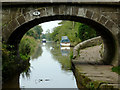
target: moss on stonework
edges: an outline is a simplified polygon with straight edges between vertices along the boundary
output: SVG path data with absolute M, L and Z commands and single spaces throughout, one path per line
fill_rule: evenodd
M 91 90 L 99 90 L 97 89 L 102 90 L 104 88 L 108 89 L 109 90 L 113 89 L 113 86 L 112 85 L 108 85 L 108 83 L 103 81 L 94 81 L 92 80 L 86 76 L 85 77 L 85 73 L 82 73 L 82 68 L 81 70 L 79 66 L 79 70 L 77 65 L 76 67 L 75 65 L 74 72 L 75 76 L 77 80 L 78 89 L 79 88 L 89 88 Z
M 101 89 L 113 90 L 114 88 L 112 85 L 104 84 L 100 86 L 100 89 L 103 90 Z

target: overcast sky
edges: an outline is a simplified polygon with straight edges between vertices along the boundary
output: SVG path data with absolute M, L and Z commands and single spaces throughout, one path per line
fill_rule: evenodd
M 41 27 L 42 25 L 43 33 L 45 33 L 49 28 L 50 32 L 53 30 L 54 27 L 60 26 L 57 24 L 61 22 L 61 20 L 55 20 L 57 21 L 52 21 L 39 24 Z

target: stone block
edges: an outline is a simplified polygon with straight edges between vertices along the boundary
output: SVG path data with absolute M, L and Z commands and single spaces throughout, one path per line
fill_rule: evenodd
M 99 21 L 100 17 L 100 14 L 94 13 L 92 17 L 93 20 L 98 21 Z
M 18 17 L 17 20 L 18 21 L 20 25 L 24 23 L 25 21 L 25 19 L 23 15 L 22 15 Z
M 112 21 L 108 20 L 105 25 L 108 29 L 112 29 L 112 28 L 114 24 Z
M 78 16 L 78 12 L 79 8 L 74 6 L 73 8 L 72 6 L 72 15 L 76 16 L 77 14 Z
M 60 10 L 59 14 L 61 15 L 65 15 L 66 13 L 66 7 L 67 6 L 64 5 L 60 6 L 59 10 Z
M 21 14 L 25 15 L 26 13 L 30 11 L 27 7 L 27 10 L 26 8 L 22 8 L 22 13 Z
M 19 26 L 18 21 L 15 19 L 9 23 L 8 26 L 9 31 L 12 32 Z
M 110 19 L 115 23 L 118 24 L 118 19 L 119 13 L 114 12 L 116 13 L 112 12 L 109 12 L 111 13 L 102 13 L 102 14 Z
M 68 6 L 66 8 L 66 15 L 72 15 L 72 7 Z
M 111 29 L 114 34 L 117 35 L 118 35 L 118 34 L 120 30 L 116 24 L 114 24 Z
M 83 8 L 79 8 L 78 11 L 78 15 L 76 16 L 79 16 L 84 17 L 85 15 L 85 10 L 87 10 Z
M 30 17 L 31 19 L 30 13 L 27 13 L 24 15 L 25 19 L 26 23 L 27 22 L 31 20 Z
M 46 10 L 46 16 L 52 16 L 53 14 L 53 7 L 47 7 Z
M 119 89 L 117 89 L 117 88 L 119 88 L 119 86 L 120 84 L 117 84 L 117 83 L 116 84 L 108 84 L 108 83 L 101 84 L 100 86 L 101 89 L 103 88 L 103 90 L 107 89 L 107 90 L 114 90 L 115 89 L 115 90 L 119 90 Z M 116 88 L 116 89 L 115 88 Z
M 88 10 L 86 12 L 86 17 L 90 18 L 90 20 L 93 14 L 93 12 Z
M 103 7 L 99 10 L 102 12 L 117 12 L 117 8 L 115 7 Z
M 60 7 L 59 6 L 55 7 L 57 6 L 53 7 L 53 12 L 55 15 L 59 15 L 59 9 Z
M 105 16 L 101 16 L 101 17 L 99 21 L 101 24 L 105 24 L 107 20 L 107 19 Z

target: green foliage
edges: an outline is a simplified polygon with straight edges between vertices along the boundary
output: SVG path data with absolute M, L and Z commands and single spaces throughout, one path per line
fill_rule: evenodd
M 3 77 L 3 81 L 7 79 L 8 78 L 12 77 L 15 73 L 19 73 L 20 72 L 26 68 L 28 68 L 30 66 L 29 62 L 29 58 L 32 53 L 33 53 L 36 46 L 38 45 L 35 39 L 40 39 L 40 35 L 41 35 L 43 30 L 42 30 L 41 26 L 36 26 L 33 28 L 25 34 L 25 35 L 22 39 L 19 45 L 19 49 L 20 57 L 18 57 L 16 53 L 18 52 L 14 50 L 14 46 L 6 44 L 3 41 L 2 46 L 2 69 Z
M 69 38 L 71 43 L 75 44 L 79 42 L 80 42 L 80 40 L 77 34 L 78 34 L 77 29 L 78 27 L 78 23 L 77 22 L 67 21 L 62 21 L 62 22 L 58 24 L 62 25 L 54 28 L 52 33 L 47 33 L 47 35 L 46 36 L 50 38 L 52 38 L 50 39 L 56 42 L 60 42 L 62 36 L 68 36 L 68 38 Z
M 118 67 L 114 67 L 113 66 L 112 71 L 118 73 L 120 76 L 120 66 L 116 66 Z
M 3 41 L 2 46 L 2 72 L 3 78 L 2 76 L 3 81 L 8 80 L 6 79 L 10 78 L 15 74 L 19 72 L 22 72 L 20 71 L 26 67 L 22 65 L 26 65 L 24 64 L 23 63 L 29 62 L 27 61 L 22 62 L 21 60 L 19 60 L 21 59 L 16 56 L 16 51 L 14 51 L 14 46 L 12 45 L 5 44 Z
M 30 55 L 34 52 L 36 45 L 37 47 L 37 43 L 36 39 L 40 39 L 41 38 L 40 35 L 42 34 L 43 30 L 41 27 L 42 26 L 37 25 L 39 26 L 36 26 L 32 28 L 25 34 L 20 43 L 19 46 L 20 58 L 21 56 L 22 60 L 26 60 L 29 59 Z
M 36 26 L 30 29 L 26 34 L 28 36 L 34 37 L 36 39 L 40 39 L 40 35 L 42 34 L 43 30 L 41 27 L 42 26 L 37 25 L 39 26 Z
M 81 40 L 81 41 L 85 41 L 86 40 L 97 36 L 96 33 L 96 31 L 90 27 L 84 24 L 79 24 L 78 35 Z
M 42 34 L 42 39 L 46 39 L 46 34 Z
M 19 49 L 20 55 L 23 60 L 27 60 L 30 56 L 32 53 L 33 51 L 34 53 L 34 50 L 37 45 L 37 44 L 36 40 L 32 37 L 28 36 L 24 36 L 21 41 L 19 45 Z
M 52 41 L 52 39 L 51 34 L 49 28 L 46 32 L 46 34 L 44 34 L 43 33 L 42 38 L 44 38 L 48 41 Z
M 74 59 L 73 58 L 73 51 L 70 51 L 70 60 Z
M 3 63 L 3 65 L 6 61 L 11 62 L 15 59 L 16 56 L 14 55 L 15 51 L 13 50 L 12 49 L 15 47 L 12 45 L 8 45 L 4 43 L 2 43 L 2 59 L 4 60 Z M 10 51 L 6 48 L 8 48 L 12 50 Z M 9 61 L 9 59 L 10 59 L 10 60 Z
M 92 83 L 91 81 L 89 85 L 90 85 L 90 90 L 95 90 L 94 85 L 93 81 Z
M 81 23 L 76 22 L 72 21 L 62 21 L 62 22 L 58 24 L 62 25 L 54 28 L 52 33 L 49 32 L 49 29 L 45 35 L 47 39 L 48 40 L 52 40 L 56 42 L 60 42 L 61 38 L 61 36 L 68 36 L 68 38 L 69 38 L 72 45 L 75 45 L 80 42 L 94 37 L 97 36 L 96 33 L 96 31 L 88 26 Z

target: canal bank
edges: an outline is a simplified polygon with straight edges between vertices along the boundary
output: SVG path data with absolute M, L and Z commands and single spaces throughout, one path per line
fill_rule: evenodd
M 78 88 L 85 88 L 98 89 L 102 88 L 113 89 L 118 89 L 118 88 L 120 89 L 119 77 L 120 77 L 119 75 L 114 72 L 111 71 L 112 66 L 108 65 L 86 65 L 88 64 L 84 65 L 83 65 L 76 61 L 72 61 L 73 67 L 73 71 L 77 81 L 77 84 Z
M 73 58 L 75 59 L 72 59 L 72 67 L 74 74 L 76 78 L 78 88 L 82 88 L 99 89 L 108 89 L 106 90 L 111 89 L 109 90 L 113 89 L 117 89 L 119 88 L 120 90 L 120 83 L 119 79 L 120 75 L 116 74 L 118 73 L 112 72 L 112 67 L 114 66 L 110 65 L 103 65 L 102 63 L 98 63 L 101 59 L 102 58 L 101 55 L 101 45 L 96 45 L 94 46 L 85 48 L 80 50 L 75 50 L 78 51 L 73 53 Z M 83 44 L 79 44 L 79 46 L 81 45 Z

